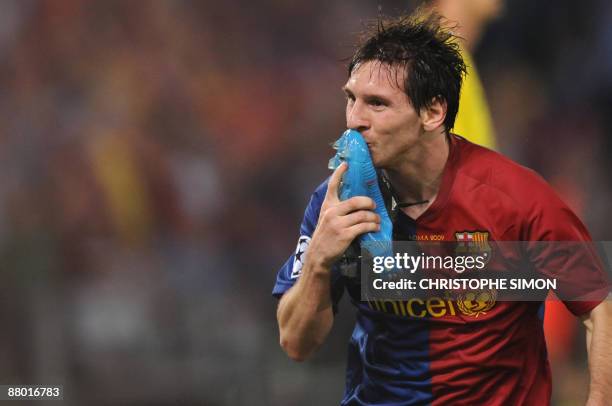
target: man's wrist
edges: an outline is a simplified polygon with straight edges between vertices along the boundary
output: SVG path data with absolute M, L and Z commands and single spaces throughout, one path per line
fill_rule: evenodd
M 309 273 L 314 276 L 327 276 L 330 274 L 332 265 L 329 265 L 326 261 L 318 259 L 317 260 L 313 259 L 312 261 L 307 261 L 305 265 L 305 269 L 304 271 Z

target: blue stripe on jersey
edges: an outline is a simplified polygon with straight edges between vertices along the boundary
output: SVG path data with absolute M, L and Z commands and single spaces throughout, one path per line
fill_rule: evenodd
M 401 406 L 431 404 L 432 399 L 429 353 L 429 332 L 427 320 L 401 320 L 394 316 L 382 314 L 369 308 L 367 304 L 358 303 L 359 310 L 355 328 L 349 344 L 346 391 L 341 406 L 366 405 L 396 405 Z
M 359 302 L 358 289 L 352 295 L 353 304 L 358 308 L 356 324 L 349 345 L 345 393 L 341 405 L 347 406 L 362 405 L 397 405 L 401 406 L 430 404 L 432 399 L 429 353 L 429 332 L 427 319 L 411 320 L 399 319 L 395 316 L 374 310 L 365 302 Z M 300 229 L 300 236 L 311 237 L 317 224 L 321 206 L 327 190 L 327 180 L 314 191 L 306 210 Z M 295 255 L 291 255 L 279 271 L 273 291 L 274 296 L 279 297 L 294 284 L 297 278 L 291 278 Z M 338 269 L 334 268 L 332 272 L 332 296 L 335 308 L 341 296 L 345 285 Z M 416 226 L 413 221 L 400 221 L 399 227 L 404 235 L 416 235 Z
M 346 391 L 341 406 L 366 405 L 397 405 L 402 406 L 431 404 L 433 400 L 431 384 L 429 349 L 429 324 L 427 319 L 409 320 L 375 310 L 373 306 L 358 301 L 353 296 L 353 303 L 358 309 L 356 324 L 349 345 Z M 404 237 L 416 235 L 416 223 L 403 214 L 399 214 L 394 225 L 394 232 Z

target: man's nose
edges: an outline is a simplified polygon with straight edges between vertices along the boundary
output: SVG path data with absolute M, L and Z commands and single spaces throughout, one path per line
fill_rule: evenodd
M 369 127 L 369 122 L 365 108 L 366 106 L 357 99 L 354 104 L 347 109 L 346 114 L 347 128 L 359 131 L 361 132 Z

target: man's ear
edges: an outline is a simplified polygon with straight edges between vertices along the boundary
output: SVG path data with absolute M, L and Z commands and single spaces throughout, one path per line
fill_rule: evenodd
M 445 101 L 439 97 L 437 97 L 432 100 L 430 107 L 423 107 L 420 111 L 420 116 L 424 130 L 429 132 L 437 129 L 441 126 L 443 127 L 446 116 L 447 110 L 447 105 Z

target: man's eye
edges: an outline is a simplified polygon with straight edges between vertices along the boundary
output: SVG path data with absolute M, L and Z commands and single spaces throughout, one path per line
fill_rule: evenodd
M 375 107 L 380 107 L 385 106 L 385 104 L 382 100 L 378 99 L 371 99 L 369 102 L 369 104 Z

